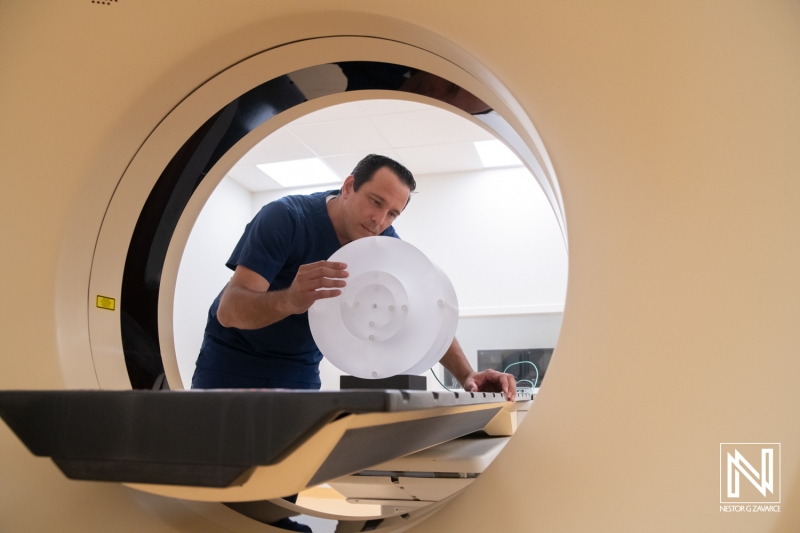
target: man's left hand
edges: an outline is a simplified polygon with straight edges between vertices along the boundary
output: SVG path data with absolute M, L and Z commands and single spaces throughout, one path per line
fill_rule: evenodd
M 481 372 L 476 372 L 467 377 L 463 385 L 465 391 L 470 392 L 503 392 L 507 401 L 514 401 L 516 397 L 516 382 L 514 376 L 506 373 L 502 373 L 492 369 L 488 369 Z

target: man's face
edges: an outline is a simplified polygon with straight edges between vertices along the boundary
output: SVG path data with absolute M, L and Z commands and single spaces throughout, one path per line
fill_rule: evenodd
M 343 208 L 346 236 L 351 240 L 378 235 L 393 223 L 406 206 L 411 191 L 388 167 L 381 167 L 368 182 L 362 184 L 358 191 L 354 191 L 354 179 L 351 175 L 345 181 L 342 188 Z

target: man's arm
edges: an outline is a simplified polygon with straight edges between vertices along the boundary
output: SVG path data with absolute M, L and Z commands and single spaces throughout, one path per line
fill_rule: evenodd
M 455 337 L 450 347 L 439 362 L 463 385 L 465 391 L 472 392 L 503 392 L 508 401 L 513 401 L 516 396 L 516 382 L 514 377 L 510 374 L 500 372 L 491 369 L 480 372 L 474 372 L 458 342 Z
M 217 318 L 222 326 L 246 330 L 258 329 L 274 323 L 290 315 L 303 313 L 308 310 L 315 301 L 340 295 L 341 290 L 346 284 L 343 279 L 349 275 L 346 269 L 347 265 L 343 263 L 322 261 L 301 266 L 290 287 L 283 290 L 267 292 L 270 285 L 266 279 L 254 271 L 241 265 L 237 266 L 233 276 L 223 292 L 217 312 Z

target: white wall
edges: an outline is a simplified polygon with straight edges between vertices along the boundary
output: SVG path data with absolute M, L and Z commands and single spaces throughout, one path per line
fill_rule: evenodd
M 454 285 L 462 311 L 457 336 L 471 364 L 476 367 L 478 349 L 554 348 L 560 327 L 567 280 L 567 259 L 564 244 L 553 213 L 539 187 L 525 168 L 514 168 L 417 176 L 418 192 L 394 225 L 402 238 L 418 247 L 447 273 Z M 202 338 L 208 306 L 230 277 L 230 271 L 224 265 L 247 223 L 263 205 L 287 194 L 302 194 L 335 188 L 331 186 L 251 193 L 226 178 L 214 193 L 201 214 L 188 242 L 179 273 L 174 314 L 176 347 L 184 384 L 189 382 Z M 338 388 L 339 370 L 324 360 L 320 367 L 323 388 Z M 440 388 L 429 374 L 429 388 Z
M 471 317 L 460 317 L 456 336 L 466 356 L 473 368 L 477 370 L 477 351 L 482 350 L 494 350 L 544 348 L 554 348 L 560 331 L 563 315 L 562 311 L 513 315 L 506 315 Z M 428 374 L 429 388 L 438 389 L 442 387 Z M 435 370 L 441 379 L 444 373 L 441 365 L 436 365 Z
M 567 275 L 567 259 L 565 247 L 553 213 L 542 191 L 525 167 L 418 176 L 417 192 L 407 208 L 394 225 L 401 237 L 420 249 L 446 272 L 456 289 L 460 308 L 472 314 L 483 314 L 530 306 L 551 311 L 562 308 L 565 299 Z
M 252 200 L 251 193 L 233 180 L 227 177 L 221 181 L 201 212 L 189 237 L 180 265 L 176 286 L 173 316 L 175 347 L 181 376 L 185 387 L 189 389 L 194 366 L 201 345 L 209 307 L 233 273 L 224 265 L 252 216 Z

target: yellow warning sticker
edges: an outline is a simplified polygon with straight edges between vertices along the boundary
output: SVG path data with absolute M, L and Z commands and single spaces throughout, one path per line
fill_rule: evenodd
M 97 294 L 96 302 L 96 306 L 99 308 L 105 309 L 113 311 L 115 310 L 115 300 L 114 298 L 98 295 Z

